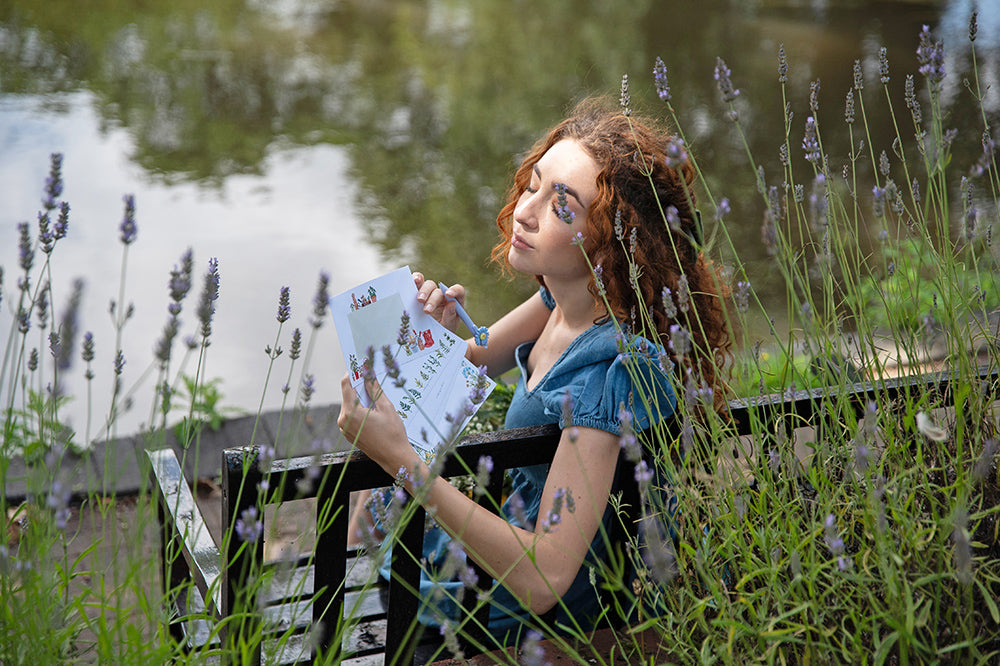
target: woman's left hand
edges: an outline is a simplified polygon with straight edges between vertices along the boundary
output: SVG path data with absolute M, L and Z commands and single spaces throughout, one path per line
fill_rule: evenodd
M 372 379 L 365 382 L 365 389 L 370 398 L 371 406 L 367 408 L 361 404 L 358 394 L 351 383 L 349 375 L 345 375 L 342 381 L 342 401 L 338 424 L 345 438 L 386 469 L 395 469 L 392 461 L 404 459 L 406 454 L 412 451 L 402 421 L 391 402 L 381 389 L 377 381 Z

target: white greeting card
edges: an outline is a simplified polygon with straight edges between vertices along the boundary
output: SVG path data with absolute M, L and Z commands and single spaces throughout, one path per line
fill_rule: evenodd
M 410 443 L 428 461 L 439 447 L 463 429 L 495 384 L 465 358 L 467 343 L 424 312 L 409 267 L 403 267 L 348 290 L 330 299 L 331 311 L 352 383 L 366 407 L 370 404 L 364 386 L 365 367 L 372 358 L 375 376 L 403 421 Z M 397 379 L 390 376 L 389 368 L 395 365 L 399 371 Z M 476 404 L 470 399 L 475 393 L 480 402 Z M 474 389 L 485 381 L 479 393 Z

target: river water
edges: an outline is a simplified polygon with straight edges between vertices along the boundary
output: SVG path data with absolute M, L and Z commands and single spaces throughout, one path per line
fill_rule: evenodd
M 122 331 L 124 382 L 135 404 L 118 422 L 118 432 L 133 432 L 149 417 L 152 350 L 167 318 L 169 271 L 188 247 L 196 258 L 195 287 L 184 310 L 182 336 L 195 332 L 197 292 L 210 257 L 218 260 L 222 286 L 204 374 L 221 380 L 222 406 L 256 410 L 269 370 L 265 347 L 275 343 L 279 289 L 291 287 L 292 315 L 277 344 L 287 348 L 291 326 L 309 333 L 312 298 L 320 272 L 329 274 L 331 294 L 404 264 L 470 288 L 470 311 L 476 322 L 492 320 L 533 290 L 530 282 L 502 282 L 486 259 L 494 239 L 493 217 L 518 154 L 582 94 L 617 93 L 622 73 L 630 74 L 634 104 L 659 110 L 649 73 L 657 55 L 668 67 L 675 107 L 715 194 L 733 202 L 731 231 L 751 280 L 778 313 L 782 307 L 760 239 L 761 206 L 742 144 L 727 121 L 711 76 L 717 55 L 725 58 L 742 93 L 738 106 L 752 152 L 774 163 L 781 138 L 781 95 L 776 72 L 778 46 L 785 45 L 791 69 L 787 93 L 799 120 L 805 119 L 810 81 L 821 80 L 829 144 L 843 138 L 843 97 L 851 85 L 854 60 L 864 64 L 874 144 L 889 150 L 889 119 L 878 103 L 878 50 L 888 48 L 895 92 L 916 68 L 914 53 L 923 24 L 945 43 L 950 70 L 941 99 L 970 151 L 955 158 L 973 161 L 981 127 L 960 79 L 969 68 L 968 21 L 973 1 L 658 2 L 626 0 L 529 3 L 518 0 L 432 1 L 242 0 L 164 3 L 94 2 L 81 14 L 72 3 L 7 0 L 0 9 L 0 263 L 4 270 L 0 328 L 7 343 L 19 274 L 16 224 L 36 220 L 51 152 L 64 153 L 65 200 L 72 206 L 69 235 L 57 244 L 50 273 L 59 313 L 77 276 L 87 281 L 78 325 L 96 340 L 91 437 L 108 407 L 115 342 L 108 302 L 118 299 L 123 251 L 117 237 L 125 193 L 136 198 L 138 238 L 128 251 L 124 301 L 136 309 Z M 990 89 L 983 103 L 994 122 L 1000 106 L 1000 3 L 979 1 L 978 75 Z M 314 402 L 337 402 L 344 368 L 330 321 L 317 331 L 309 371 L 316 376 Z M 61 380 L 71 400 L 62 415 L 82 431 L 88 410 L 80 361 Z M 285 355 L 277 360 L 262 401 L 266 409 L 280 405 L 289 365 Z M 28 336 L 28 346 L 47 348 L 36 324 Z M 11 387 L 0 389 L 6 407 Z

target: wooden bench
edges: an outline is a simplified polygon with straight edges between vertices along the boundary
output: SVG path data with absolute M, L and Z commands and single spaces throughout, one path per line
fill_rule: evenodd
M 292 563 L 264 562 L 261 540 L 244 549 L 236 538 L 217 544 L 210 535 L 172 450 L 148 451 L 161 526 L 164 589 L 174 607 L 170 628 L 175 636 L 193 646 L 206 644 L 231 645 L 260 636 L 264 651 L 283 633 L 281 662 L 310 662 L 317 647 L 326 654 L 339 650 L 346 663 L 410 663 L 421 639 L 432 638 L 414 631 L 420 601 L 412 592 L 420 573 L 419 563 L 405 553 L 422 553 L 425 511 L 419 507 L 403 529 L 393 550 L 391 583 L 383 583 L 368 560 L 346 546 L 350 492 L 383 487 L 392 482 L 381 468 L 358 452 L 275 460 L 259 470 L 256 449 L 231 449 L 224 451 L 222 520 L 231 535 L 242 512 L 249 507 L 315 497 L 317 516 L 315 552 Z M 939 406 L 953 404 L 951 376 L 942 373 L 851 385 L 845 389 L 819 389 L 730 401 L 732 436 L 792 431 L 805 425 L 820 430 L 836 427 L 851 413 L 859 420 L 872 399 L 885 406 L 912 395 L 937 394 Z M 476 470 L 480 456 L 490 456 L 494 464 L 485 493 L 479 502 L 485 506 L 499 506 L 506 469 L 551 462 L 561 434 L 554 425 L 477 434 L 460 443 L 444 465 L 443 476 L 461 476 Z M 468 656 L 487 644 L 472 622 L 463 625 L 463 649 Z M 997 369 L 983 370 L 978 378 L 994 401 L 1000 398 Z M 238 599 L 258 587 L 247 582 L 270 571 L 276 574 L 260 591 L 260 599 Z M 311 493 L 304 495 L 298 486 L 310 469 L 322 472 Z M 233 623 L 233 612 L 245 608 L 261 608 L 260 616 Z M 476 614 L 477 624 L 486 626 L 487 606 Z M 258 498 L 259 483 L 267 476 L 269 489 Z M 347 631 L 342 623 L 347 617 L 356 624 Z M 471 609 L 476 595 L 466 595 L 466 603 Z M 474 565 L 480 580 L 491 579 Z M 260 660 L 260 645 L 253 655 Z

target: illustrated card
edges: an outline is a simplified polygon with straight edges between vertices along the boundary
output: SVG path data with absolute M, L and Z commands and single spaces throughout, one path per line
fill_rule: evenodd
M 371 363 L 376 377 L 404 423 L 410 443 L 429 461 L 438 448 L 461 431 L 481 404 L 473 404 L 470 398 L 478 384 L 482 384 L 482 400 L 496 385 L 465 358 L 467 343 L 423 311 L 409 267 L 403 267 L 330 298 L 331 310 L 352 384 L 366 407 L 371 404 L 363 383 L 367 365 Z M 393 378 L 391 368 L 398 368 L 398 375 Z

